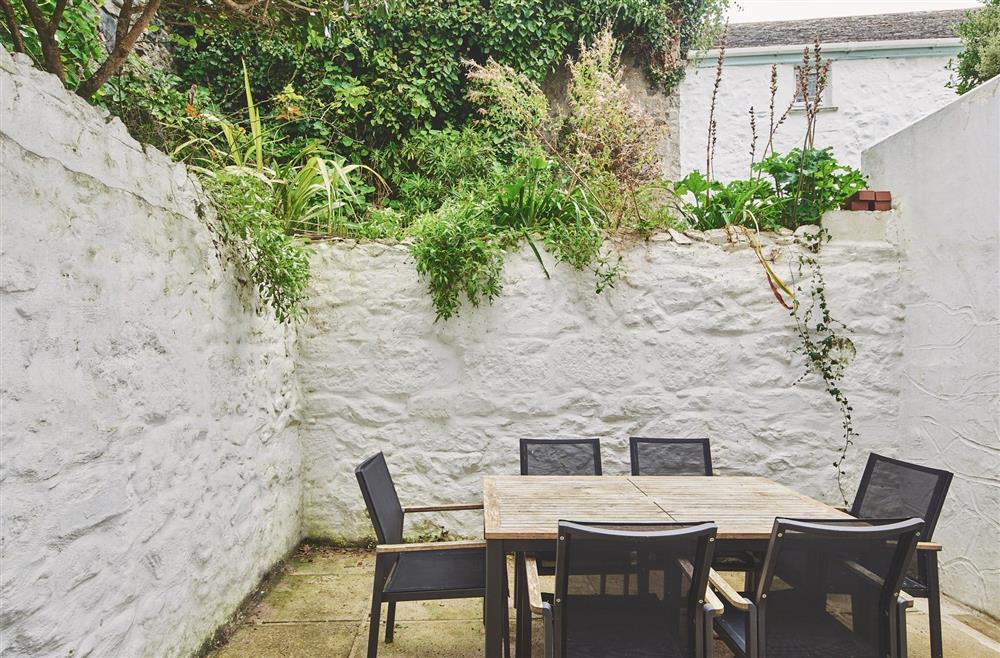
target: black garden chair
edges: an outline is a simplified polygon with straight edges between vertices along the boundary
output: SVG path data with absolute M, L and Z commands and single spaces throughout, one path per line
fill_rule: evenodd
M 724 643 L 742 658 L 906 658 L 905 612 L 913 600 L 901 590 L 906 567 L 912 558 L 923 523 L 919 518 L 900 521 L 854 520 L 802 521 L 776 518 L 756 592 L 738 593 L 713 571 L 709 583 L 724 598 L 725 612 L 715 620 L 715 628 Z
M 381 452 L 364 461 L 355 471 L 378 541 L 369 630 L 368 658 L 377 657 L 381 602 L 388 603 L 385 639 L 386 643 L 393 642 L 395 607 L 398 601 L 433 600 L 460 598 L 481 598 L 485 596 L 485 541 L 459 541 L 428 543 L 403 543 L 403 523 L 405 513 L 415 513 L 482 509 L 482 504 L 461 504 L 402 508 L 383 454 Z M 505 640 L 505 655 L 509 655 L 509 646 Z
M 602 475 L 599 439 L 520 439 L 520 475 Z
M 552 602 L 543 601 L 538 587 L 538 573 L 533 555 L 526 559 L 527 586 L 532 610 L 543 616 L 546 658 L 578 658 L 620 656 L 639 658 L 710 658 L 712 650 L 712 619 L 722 613 L 722 603 L 706 588 L 716 531 L 715 524 L 633 524 L 577 523 L 563 521 L 559 522 L 555 596 Z M 620 586 L 612 592 L 600 588 L 600 578 L 604 578 Z M 649 578 L 641 588 L 629 588 L 627 582 L 631 576 L 641 583 L 643 574 Z M 622 573 L 622 564 L 631 564 L 630 572 Z M 608 566 L 604 571 L 594 568 L 601 564 Z
M 931 653 L 932 658 L 943 658 L 941 620 L 941 609 L 937 559 L 938 546 L 930 544 L 953 476 L 950 472 L 923 466 L 871 453 L 849 514 L 860 519 L 917 517 L 925 521 L 918 540 L 929 544 L 919 545 L 914 560 L 909 563 L 902 589 L 911 596 L 928 599 L 928 618 Z
M 631 474 L 636 476 L 645 475 L 705 475 L 709 476 L 713 474 L 710 441 L 706 438 L 658 438 L 630 437 L 630 450 Z

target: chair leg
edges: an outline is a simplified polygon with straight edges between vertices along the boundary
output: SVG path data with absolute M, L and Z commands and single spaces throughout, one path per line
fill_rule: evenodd
M 941 614 L 941 606 L 937 553 L 929 550 L 927 561 L 927 586 L 930 646 L 930 652 L 931 658 L 943 658 L 943 648 Z
M 385 643 L 393 643 L 395 610 L 397 602 L 393 601 L 387 604 L 386 630 L 385 631 Z
M 380 618 L 382 590 L 384 585 L 383 580 L 381 577 L 382 569 L 380 564 L 376 562 L 375 574 L 373 587 L 371 608 L 367 658 L 377 658 L 377 654 L 379 638 L 379 622 Z

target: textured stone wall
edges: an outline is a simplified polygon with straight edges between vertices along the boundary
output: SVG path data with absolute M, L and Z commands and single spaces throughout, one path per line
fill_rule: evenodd
M 1000 433 L 1000 79 L 994 79 L 943 109 L 883 141 L 865 152 L 865 165 L 878 189 L 892 189 L 905 216 L 901 233 L 906 256 L 902 264 L 904 286 L 901 291 L 906 310 L 902 371 L 900 440 L 891 454 L 951 470 L 956 474 L 935 537 L 946 547 L 942 555 L 943 584 L 947 592 L 978 608 L 1000 618 Z
M 836 157 L 845 163 L 860 168 L 862 150 L 956 98 L 954 91 L 945 87 L 949 77 L 946 55 L 905 58 L 842 59 L 833 61 L 826 105 L 819 115 L 815 144 L 820 147 L 833 146 Z M 751 134 L 748 111 L 752 105 L 758 114 L 758 153 L 766 144 L 771 64 L 727 65 L 724 70 L 715 113 L 718 129 L 714 169 L 717 179 L 724 180 L 745 177 L 749 174 Z M 680 168 L 683 173 L 705 168 L 708 117 L 715 74 L 714 64 L 704 67 L 690 66 L 680 88 Z M 806 117 L 799 111 L 793 111 L 777 132 L 774 147 L 781 153 L 802 145 Z M 779 64 L 778 112 L 783 112 L 795 94 L 794 63 Z
M 132 140 L 121 123 L 62 89 L 57 79 L 0 50 L 0 150 L 2 193 L 0 304 L 2 392 L 2 539 L 0 543 L 0 652 L 5 656 L 189 656 L 256 586 L 263 573 L 290 550 L 299 539 L 301 494 L 291 334 L 268 318 L 255 317 L 240 297 L 233 273 L 222 268 L 214 252 L 197 185 L 167 157 Z
M 313 261 L 315 281 L 309 322 L 300 329 L 298 372 L 307 404 L 303 428 L 304 534 L 353 539 L 372 534 L 352 470 L 365 456 L 384 449 L 406 505 L 480 500 L 482 473 L 517 473 L 517 442 L 520 437 L 590 436 L 602 438 L 606 474 L 628 472 L 627 436 L 709 436 L 719 472 L 763 474 L 830 502 L 839 502 L 833 462 L 840 443 L 840 419 L 834 404 L 811 377 L 796 385 L 804 368 L 788 313 L 775 302 L 752 251 L 712 233 L 675 241 L 663 235 L 626 251 L 627 272 L 614 289 L 595 296 L 591 276 L 549 264 L 552 280 L 545 279 L 529 250 L 508 259 L 503 295 L 491 306 L 464 309 L 458 318 L 437 324 L 424 283 L 417 278 L 406 246 L 336 242 L 320 245 Z M 852 491 L 869 449 L 883 449 L 895 439 L 903 308 L 899 304 L 894 215 L 858 214 L 830 223 L 836 238 L 827 246 L 825 259 L 830 301 L 837 314 L 852 327 L 858 355 L 843 386 L 853 402 L 860 439 L 849 455 L 847 490 Z M 470 513 L 443 519 L 447 529 L 464 535 L 481 531 L 481 517 Z M 787 235 L 767 247 L 778 255 L 777 270 L 787 275 L 796 255 Z

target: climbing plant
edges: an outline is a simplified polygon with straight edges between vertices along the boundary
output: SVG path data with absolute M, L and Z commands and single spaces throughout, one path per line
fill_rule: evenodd
M 834 465 L 841 494 L 846 499 L 843 464 L 854 441 L 853 408 L 841 384 L 845 369 L 855 354 L 855 346 L 847 335 L 849 328 L 832 314 L 826 294 L 827 288 L 819 255 L 830 234 L 819 223 L 824 212 L 837 208 L 866 183 L 862 173 L 838 162 L 830 149 L 815 147 L 816 124 L 829 71 L 818 42 L 810 49 L 804 49 L 802 67 L 812 76 L 801 76 L 798 94 L 806 121 L 802 146 L 783 154 L 774 151 L 774 135 L 792 109 L 792 103 L 783 111 L 777 104 L 777 66 L 772 66 L 766 140 L 758 161 L 758 129 L 764 118 L 750 109 L 751 147 L 750 177 L 723 183 L 712 179 L 712 167 L 716 140 L 715 105 L 724 67 L 725 45 L 720 50 L 707 134 L 706 172 L 693 171 L 671 188 L 679 210 L 692 226 L 703 229 L 723 228 L 734 238 L 749 241 L 775 298 L 791 314 L 799 344 L 796 349 L 806 360 L 806 371 L 796 384 L 812 375 L 819 378 L 825 391 L 836 403 L 842 419 L 843 439 Z M 801 229 L 795 232 L 795 242 L 799 249 L 794 283 L 788 284 L 776 273 L 755 235 L 762 229 Z M 816 80 L 814 89 L 809 89 L 808 78 Z

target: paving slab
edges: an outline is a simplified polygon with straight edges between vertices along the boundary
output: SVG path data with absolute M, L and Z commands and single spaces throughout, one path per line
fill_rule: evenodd
M 295 575 L 364 575 L 372 576 L 374 567 L 374 552 L 356 549 L 338 549 L 323 547 L 312 547 L 306 552 L 300 551 L 288 564 L 288 574 Z
M 357 622 L 325 622 L 305 624 L 247 624 L 240 627 L 220 650 L 212 655 L 216 658 L 349 658 L 353 646 L 358 626 Z
M 291 658 L 321 656 L 333 658 L 365 657 L 367 644 L 367 621 L 375 556 L 369 551 L 321 548 L 311 548 L 293 558 L 278 584 L 255 609 L 249 619 L 239 626 L 225 645 L 212 654 L 212 658 Z M 482 655 L 484 634 L 481 599 L 460 599 L 443 601 L 401 602 L 397 604 L 395 641 L 388 645 L 380 641 L 379 654 L 382 658 L 471 658 Z M 1000 658 L 1000 633 L 997 622 L 947 599 L 943 607 L 944 649 L 948 658 Z M 929 658 L 926 600 L 917 599 L 907 618 L 909 658 Z M 543 656 L 543 631 L 540 620 L 533 622 L 533 656 Z M 717 640 L 714 655 L 727 658 L 733 654 Z M 724 574 L 738 588 L 741 584 L 741 575 Z M 384 606 L 379 637 L 384 639 Z M 551 578 L 544 578 L 543 587 L 551 587 Z
M 333 576 L 328 575 L 316 576 L 286 575 L 258 606 L 253 616 L 256 622 L 347 621 L 363 619 L 368 614 L 373 576 L 355 575 Z

